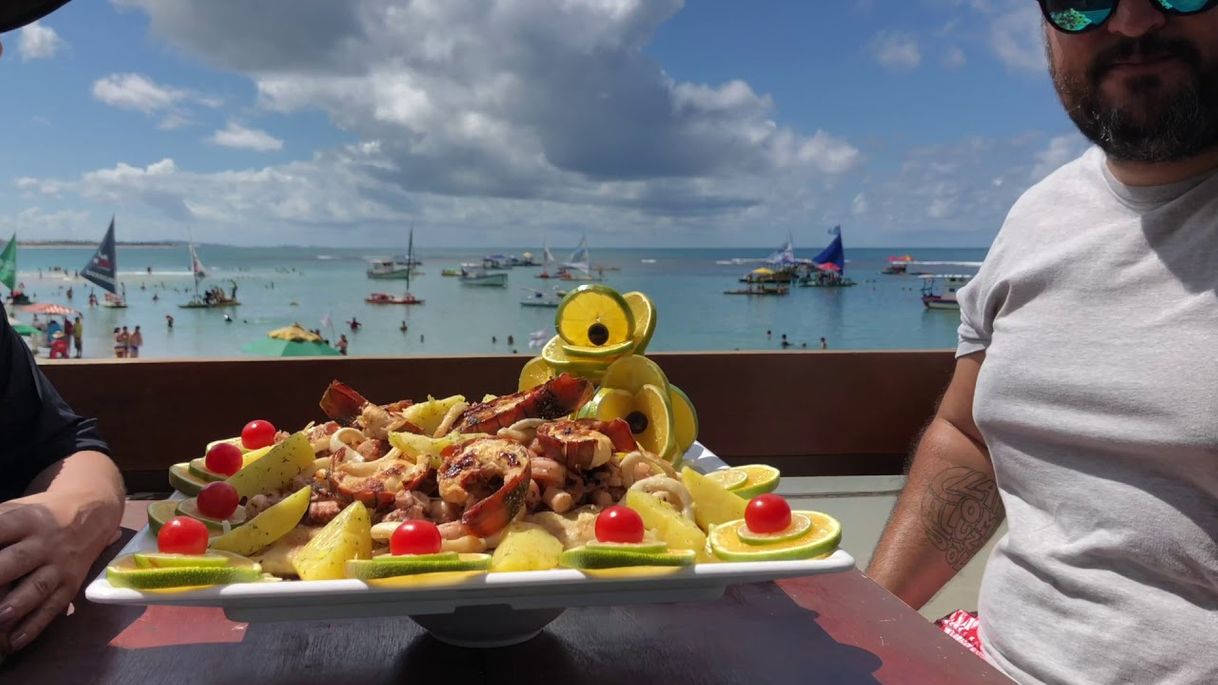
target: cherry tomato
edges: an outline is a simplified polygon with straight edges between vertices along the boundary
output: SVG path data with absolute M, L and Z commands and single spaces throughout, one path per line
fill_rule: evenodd
M 243 429 L 241 436 L 244 447 L 249 450 L 259 449 L 273 444 L 276 432 L 276 428 L 270 422 L 259 419 L 248 422 Z
M 201 490 L 197 496 L 196 503 L 199 513 L 207 517 L 215 519 L 226 519 L 232 515 L 238 506 L 240 497 L 235 488 L 226 481 L 211 482 Z
M 238 471 L 243 466 L 243 459 L 240 449 L 231 443 L 219 443 L 210 449 L 205 456 L 205 465 L 209 470 L 223 475 L 230 476 Z
M 170 553 L 200 555 L 206 551 L 208 540 L 208 530 L 202 522 L 187 516 L 176 516 L 163 525 L 158 534 L 158 550 L 163 553 Z
M 422 520 L 409 520 L 404 522 L 395 529 L 390 540 L 390 552 L 394 555 L 426 554 L 441 552 L 442 539 L 437 527 L 434 523 Z
M 764 494 L 755 497 L 749 501 L 745 513 L 745 520 L 748 529 L 755 533 L 771 533 L 783 531 L 791 525 L 791 510 L 789 505 L 783 497 L 773 494 Z
M 642 519 L 638 513 L 627 507 L 614 505 L 607 508 L 598 515 L 595 524 L 595 534 L 597 540 L 603 542 L 638 543 L 643 540 L 644 526 Z

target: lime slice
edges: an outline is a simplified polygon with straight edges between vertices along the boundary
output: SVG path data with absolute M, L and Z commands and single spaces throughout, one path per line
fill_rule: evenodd
M 809 529 L 797 537 L 761 545 L 748 543 L 742 540 L 739 533 L 747 526 L 742 518 L 712 527 L 707 541 L 716 557 L 728 561 L 752 561 L 809 559 L 829 554 L 836 549 L 841 539 L 841 526 L 837 520 L 823 513 L 811 511 L 792 512 L 793 523 L 798 513 L 811 521 Z
M 150 531 L 155 535 L 165 523 L 176 515 L 178 502 L 174 500 L 163 500 L 150 504 L 147 510 L 148 523 Z
M 199 512 L 196 499 L 192 497 L 178 503 L 177 514 L 188 516 L 200 521 L 213 531 L 221 531 L 226 520 L 230 527 L 231 529 L 246 523 L 246 511 L 244 507 L 238 506 L 228 519 L 222 520 L 205 516 Z
M 747 479 L 744 484 L 730 490 L 742 498 L 750 499 L 760 494 L 774 491 L 778 486 L 780 478 L 779 470 L 771 466 L 763 464 L 735 466 L 731 470 L 746 473 Z
M 646 384 L 634 397 L 634 409 L 623 417 L 629 425 L 637 443 L 647 451 L 662 459 L 671 459 L 675 453 L 676 445 L 674 437 L 672 412 L 667 392 L 652 384 Z
M 681 455 L 685 454 L 697 439 L 699 428 L 698 417 L 691 400 L 681 389 L 674 385 L 670 385 L 670 399 L 673 411 L 675 438 L 677 445 L 677 453 Z
M 488 554 L 474 553 L 440 553 L 428 555 L 381 555 L 371 559 L 355 559 L 347 561 L 345 566 L 347 577 L 367 580 L 428 573 L 463 571 L 484 571 L 490 568 L 492 556 Z
M 156 553 L 136 553 L 131 557 L 138 568 L 199 568 L 228 566 L 232 560 L 228 557 L 216 554 L 205 554 L 201 555 Z
M 654 305 L 646 295 L 640 292 L 635 291 L 622 294 L 635 319 L 635 329 L 634 340 L 636 345 L 633 353 L 643 355 L 656 329 L 657 315 Z
M 649 554 L 662 553 L 668 551 L 668 545 L 664 542 L 644 542 L 636 543 L 604 542 L 597 540 L 593 540 L 586 543 L 585 547 L 589 549 L 607 550 L 619 552 L 629 552 Z
M 190 496 L 194 496 L 198 494 L 207 483 L 195 476 L 190 472 L 188 463 L 180 463 L 170 466 L 168 476 L 171 487 L 185 495 Z
M 644 385 L 650 384 L 665 391 L 665 395 L 670 386 L 667 377 L 656 363 L 642 356 L 635 354 L 615 360 L 605 371 L 601 386 L 625 390 L 636 395 Z
M 708 479 L 717 483 L 726 489 L 732 490 L 746 483 L 748 479 L 748 474 L 739 470 L 728 468 L 730 469 L 723 469 L 706 474 Z
M 603 372 L 612 361 L 611 359 L 573 359 L 566 353 L 561 337 L 553 336 L 542 349 L 541 356 L 557 373 L 582 371 L 586 369 L 593 369 Z
M 615 345 L 608 345 L 601 347 L 585 347 L 563 343 L 562 347 L 568 358 L 573 360 L 586 359 L 599 359 L 609 357 L 616 358 L 629 353 L 634 349 L 636 342 L 631 339 Z
M 616 345 L 632 339 L 635 334 L 635 321 L 628 304 L 615 290 L 601 284 L 587 284 L 574 289 L 563 299 L 556 313 L 556 328 L 560 337 L 570 345 L 593 348 Z
M 543 357 L 539 356 L 531 359 L 525 364 L 521 371 L 518 382 L 518 391 L 522 392 L 538 387 L 556 376 L 553 367 Z
M 696 553 L 692 550 L 675 550 L 660 552 L 647 552 L 591 547 L 586 545 L 564 551 L 560 558 L 560 565 L 567 568 L 586 569 L 597 569 L 636 566 L 692 566 L 696 559 Z
M 212 471 L 206 467 L 205 458 L 197 458 L 189 461 L 189 470 L 192 475 L 205 482 L 214 482 L 228 479 L 226 475 Z
M 784 530 L 772 533 L 757 533 L 748 529 L 747 525 L 738 529 L 737 534 L 741 541 L 750 545 L 765 545 L 793 540 L 800 537 L 809 531 L 813 524 L 811 518 L 801 512 L 791 512 L 791 524 Z
M 262 578 L 262 570 L 259 564 L 238 555 L 219 552 L 200 557 L 201 558 L 222 555 L 228 558 L 228 566 L 183 567 L 177 566 L 142 568 L 138 566 L 133 555 L 126 555 L 113 560 L 106 570 L 106 577 L 112 586 L 145 590 L 181 587 L 190 587 L 256 581 Z

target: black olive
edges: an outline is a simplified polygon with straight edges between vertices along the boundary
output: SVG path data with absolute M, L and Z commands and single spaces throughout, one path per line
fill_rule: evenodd
M 609 329 L 603 324 L 598 322 L 590 325 L 587 332 L 588 338 L 591 343 L 596 346 L 602 346 L 609 340 Z
M 641 434 L 647 430 L 649 423 L 649 418 L 642 412 L 638 411 L 634 411 L 625 417 L 626 422 L 628 423 L 633 434 Z

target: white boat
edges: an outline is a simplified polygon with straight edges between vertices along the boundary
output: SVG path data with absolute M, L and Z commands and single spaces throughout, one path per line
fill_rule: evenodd
M 386 304 L 419 305 L 424 304 L 424 300 L 415 297 L 410 291 L 410 276 L 417 272 L 413 269 L 413 265 L 419 263 L 414 259 L 413 244 L 413 226 L 409 234 L 408 251 L 406 257 L 401 263 L 407 265 L 405 271 L 406 291 L 403 296 L 399 297 L 391 294 L 378 292 L 372 293 L 365 298 L 365 302 L 371 304 Z
M 557 308 L 561 302 L 566 293 L 555 287 L 553 294 L 548 294 L 543 291 L 529 288 L 524 290 L 531 294 L 520 301 L 521 306 Z
M 923 279 L 922 294 L 922 302 L 927 309 L 950 310 L 959 310 L 959 304 L 957 300 L 957 292 L 975 276 L 971 274 L 926 274 L 919 277 Z M 941 291 L 936 288 L 938 280 L 943 280 L 943 287 Z
M 492 273 L 480 268 L 467 268 L 463 266 L 459 279 L 462 285 L 492 287 L 506 287 L 508 276 L 507 272 L 496 272 Z
M 397 280 L 406 279 L 412 272 L 413 267 L 407 263 L 406 259 L 400 257 L 386 258 L 377 257 L 369 260 L 370 267 L 366 271 L 367 277 L 373 279 L 388 279 Z

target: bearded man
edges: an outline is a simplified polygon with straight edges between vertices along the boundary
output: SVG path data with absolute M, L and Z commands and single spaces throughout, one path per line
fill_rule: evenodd
M 1006 517 L 1008 528 L 987 563 L 979 600 L 980 636 L 986 657 L 1018 682 L 1141 683 L 1217 683 L 1218 677 L 1218 28 L 1218 0 L 1041 0 L 1051 75 L 1067 114 L 1095 146 L 1026 192 L 1012 208 L 979 273 L 959 294 L 961 318 L 955 374 L 913 457 L 909 478 L 867 572 L 913 607 L 920 607 L 978 551 Z

